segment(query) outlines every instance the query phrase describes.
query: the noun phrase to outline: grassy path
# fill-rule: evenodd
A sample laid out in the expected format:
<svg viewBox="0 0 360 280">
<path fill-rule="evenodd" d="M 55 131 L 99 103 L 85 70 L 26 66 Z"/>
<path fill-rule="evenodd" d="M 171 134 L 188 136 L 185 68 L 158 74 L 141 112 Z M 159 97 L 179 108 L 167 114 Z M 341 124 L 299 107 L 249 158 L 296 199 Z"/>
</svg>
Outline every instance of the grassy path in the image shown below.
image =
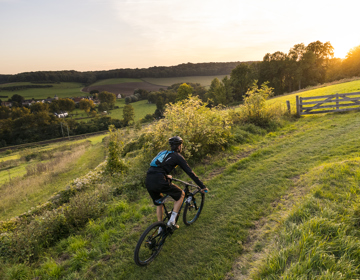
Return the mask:
<svg viewBox="0 0 360 280">
<path fill-rule="evenodd" d="M 137 267 L 132 261 L 133 250 L 141 233 L 148 225 L 155 215 L 150 210 L 145 221 L 125 225 L 127 234 L 124 233 L 124 225 L 114 223 L 108 227 L 109 241 L 108 248 L 103 250 L 103 255 L 96 257 L 79 271 L 75 271 L 67 275 L 64 279 L 78 279 L 86 276 L 90 279 L 223 279 L 232 268 L 234 262 L 243 252 L 243 247 L 248 239 L 249 230 L 254 229 L 258 220 L 271 214 L 273 210 L 272 203 L 292 190 L 298 177 L 315 167 L 327 162 L 339 161 L 358 156 L 360 145 L 358 139 L 360 124 L 360 113 L 351 113 L 303 118 L 296 122 L 288 125 L 283 129 L 275 133 L 269 133 L 263 141 L 253 146 L 257 150 L 249 156 L 227 166 L 223 173 L 210 180 L 207 184 L 211 190 L 207 196 L 204 210 L 198 222 L 188 228 L 182 223 L 180 228 L 166 243 L 161 253 L 151 265 L 145 268 Z M 92 240 L 88 250 L 101 250 L 96 248 L 100 237 L 96 237 L 98 241 Z"/>
</svg>

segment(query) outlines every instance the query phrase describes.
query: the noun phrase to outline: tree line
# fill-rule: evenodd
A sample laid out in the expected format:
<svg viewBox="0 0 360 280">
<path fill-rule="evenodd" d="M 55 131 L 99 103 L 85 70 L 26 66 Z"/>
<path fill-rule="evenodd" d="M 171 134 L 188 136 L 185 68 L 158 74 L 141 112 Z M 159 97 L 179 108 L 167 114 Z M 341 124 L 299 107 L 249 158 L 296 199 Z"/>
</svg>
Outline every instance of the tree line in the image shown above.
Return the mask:
<svg viewBox="0 0 360 280">
<path fill-rule="evenodd" d="M 228 74 L 228 73 L 241 62 L 212 62 L 210 63 L 189 63 L 166 67 L 164 66 L 159 67 L 157 66 L 146 68 L 140 68 L 132 69 L 128 68 L 124 69 L 118 69 L 102 71 L 93 71 L 81 72 L 73 70 L 63 71 L 46 71 L 26 72 L 13 75 L 0 75 L 0 83 L 21 82 L 35 82 L 39 83 L 48 82 L 77 82 L 89 85 L 101 79 L 118 78 L 141 78 L 152 77 L 156 78 L 190 76 L 197 76 L 201 75 L 204 76 Z"/>
<path fill-rule="evenodd" d="M 68 71 L 49 71 L 27 72 L 14 75 L 0 75 L 0 83 L 19 82 L 33 82 L 42 83 L 47 82 L 51 83 L 60 82 L 77 82 L 88 85 L 102 79 L 117 78 L 139 78 L 152 77 L 161 78 L 165 77 L 225 75 L 232 73 L 235 68 L 239 71 L 236 75 L 239 80 L 236 84 L 235 93 L 237 93 L 245 84 L 247 88 L 252 84 L 252 80 L 258 80 L 259 84 L 269 81 L 269 86 L 274 88 L 275 95 L 281 94 L 321 83 L 328 82 L 354 76 L 360 76 L 360 46 L 355 47 L 349 51 L 345 59 L 334 58 L 334 49 L 330 42 L 323 43 L 318 40 L 307 45 L 301 43 L 295 45 L 286 53 L 280 51 L 265 54 L 262 61 L 252 62 L 186 63 L 174 66 L 164 67 L 166 66 L 132 69 L 128 68 L 124 69 L 117 69 L 105 71 L 96 71 L 80 72 L 72 70 Z"/>
</svg>

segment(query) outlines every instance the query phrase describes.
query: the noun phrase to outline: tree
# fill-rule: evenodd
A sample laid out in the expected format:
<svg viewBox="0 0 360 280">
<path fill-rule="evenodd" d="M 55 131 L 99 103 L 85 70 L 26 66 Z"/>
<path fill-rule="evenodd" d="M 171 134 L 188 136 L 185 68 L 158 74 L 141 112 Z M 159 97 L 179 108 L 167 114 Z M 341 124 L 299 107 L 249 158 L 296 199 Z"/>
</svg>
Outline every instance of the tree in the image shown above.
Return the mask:
<svg viewBox="0 0 360 280">
<path fill-rule="evenodd" d="M 92 95 L 100 92 L 98 91 L 100 90 L 91 90 L 89 93 Z"/>
<path fill-rule="evenodd" d="M 80 109 L 84 110 L 87 114 L 89 114 L 90 110 L 95 107 L 95 105 L 93 101 L 88 99 L 85 99 L 85 98 L 81 100 L 80 101 L 79 103 Z"/>
<path fill-rule="evenodd" d="M 18 94 L 13 94 L 15 95 L 11 96 L 11 101 L 14 102 L 15 102 L 21 106 L 22 104 L 25 99 L 24 97 Z"/>
<path fill-rule="evenodd" d="M 109 109 L 108 103 L 104 102 L 102 103 L 100 103 L 98 107 L 98 112 L 102 112 L 110 110 Z"/>
<path fill-rule="evenodd" d="M 359 76 L 360 74 L 360 45 L 354 48 L 353 48 L 347 53 L 346 58 L 343 63 L 343 67 L 345 72 L 348 76 Z"/>
<path fill-rule="evenodd" d="M 185 83 L 184 83 L 180 85 L 177 91 L 177 96 L 176 101 L 180 101 L 184 100 L 188 98 L 192 95 L 193 91 L 193 87 Z"/>
<path fill-rule="evenodd" d="M 11 112 L 10 108 L 9 108 L 5 106 L 0 106 L 0 119 L 6 119 L 10 117 Z"/>
<path fill-rule="evenodd" d="M 234 99 L 238 101 L 244 100 L 243 99 L 243 98 L 248 89 L 251 85 L 253 81 L 252 73 L 251 69 L 248 64 L 244 63 L 241 63 L 232 70 L 230 76 L 231 83 L 234 93 Z"/>
<path fill-rule="evenodd" d="M 226 104 L 227 104 L 225 87 L 224 86 L 219 80 L 218 78 L 214 78 L 211 83 L 209 90 L 206 95 L 207 98 L 209 103 L 213 103 L 215 106 L 221 104 L 225 105 Z M 212 102 L 209 101 L 212 100 Z"/>
<path fill-rule="evenodd" d="M 124 106 L 123 113 L 123 117 L 124 123 L 126 126 L 130 124 L 129 123 L 134 121 L 134 119 L 135 115 L 133 106 L 130 104 L 128 104 Z"/>
<path fill-rule="evenodd" d="M 44 111 L 48 112 L 49 110 L 49 104 L 47 103 L 38 102 L 30 106 L 31 113 L 39 112 Z"/>
<path fill-rule="evenodd" d="M 109 108 L 112 109 L 114 108 L 116 101 L 116 95 L 114 93 L 106 92 L 108 91 L 103 91 L 98 94 L 98 99 L 100 100 L 100 104 L 101 103 L 105 102 L 108 103 Z"/>
<path fill-rule="evenodd" d="M 11 110 L 11 117 L 13 120 L 16 119 L 21 118 L 27 115 L 30 115 L 30 109 L 22 107 L 13 107 Z"/>
<path fill-rule="evenodd" d="M 75 103 L 72 99 L 66 98 L 60 98 L 59 100 L 58 98 L 60 110 L 63 111 L 72 112 L 75 108 Z"/>
</svg>

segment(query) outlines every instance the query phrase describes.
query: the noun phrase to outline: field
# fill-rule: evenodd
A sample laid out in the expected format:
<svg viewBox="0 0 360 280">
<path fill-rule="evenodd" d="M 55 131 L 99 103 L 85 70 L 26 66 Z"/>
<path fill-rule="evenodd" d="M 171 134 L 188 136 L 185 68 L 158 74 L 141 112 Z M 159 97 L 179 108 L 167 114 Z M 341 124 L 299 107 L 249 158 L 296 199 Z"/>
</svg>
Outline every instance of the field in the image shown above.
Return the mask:
<svg viewBox="0 0 360 280">
<path fill-rule="evenodd" d="M 170 86 L 174 84 L 181 83 L 188 83 L 186 82 L 193 83 L 198 83 L 207 88 L 209 88 L 212 80 L 215 78 L 217 78 L 220 80 L 224 78 L 226 76 L 230 76 L 230 74 L 228 75 L 207 76 L 197 76 L 183 77 L 163 78 L 143 78 L 143 80 L 152 84 L 167 86 Z"/>
<path fill-rule="evenodd" d="M 130 103 L 133 108 L 134 108 L 135 116 L 134 120 L 137 121 L 145 117 L 145 115 L 150 114 L 154 114 L 154 113 L 156 109 L 156 105 L 154 104 L 149 104 L 147 100 L 143 100 L 132 103 Z M 108 112 L 110 117 L 116 119 L 122 119 L 123 117 L 123 109 L 125 105 L 125 101 L 122 97 L 122 99 L 117 99 L 116 102 L 115 106 L 119 106 L 119 108 L 111 110 Z M 86 122 L 91 120 L 83 110 L 77 109 L 73 111 L 74 117 L 75 118 L 85 118 L 78 121 L 82 121 Z"/>
<path fill-rule="evenodd" d="M 273 105 L 280 104 L 285 106 L 287 100 L 291 101 L 290 102 L 291 110 L 294 114 L 296 111 L 296 96 L 298 95 L 302 97 L 317 96 L 329 95 L 339 93 L 343 93 L 360 92 L 360 79 L 355 77 L 355 80 L 346 80 L 341 83 L 337 83 L 327 84 L 312 88 L 308 90 L 304 90 L 296 92 L 286 95 L 273 98 L 267 101 L 269 105 Z"/>
<path fill-rule="evenodd" d="M 199 162 L 192 164 L 196 173 L 204 180 L 209 192 L 206 196 L 205 207 L 198 221 L 190 227 L 180 224 L 180 228 L 166 242 L 159 256 L 146 268 L 136 266 L 133 261 L 133 250 L 140 235 L 147 226 L 155 220 L 155 209 L 142 185 L 136 188 L 131 183 L 106 202 L 106 210 L 100 218 L 91 219 L 84 227 L 43 250 L 38 260 L 32 263 L 15 263 L 0 261 L 0 275 L 7 279 L 33 279 L 37 277 L 44 279 L 243 279 L 360 279 L 359 183 L 360 179 L 360 143 L 358 139 L 360 128 L 360 112 L 284 118 L 279 127 L 267 130 L 251 125 L 237 127 L 233 134 L 244 141 L 212 155 L 208 155 Z M 315 89 L 330 93 L 340 90 L 357 92 L 359 85 L 358 80 L 345 84 L 333 85 L 329 88 Z M 101 181 L 98 188 L 120 188 L 118 179 L 115 175 L 110 179 Z M 126 179 L 130 182 L 139 180 L 139 174 L 133 173 Z M 290 96 L 278 97 L 278 102 L 283 103 Z M 297 94 L 308 97 L 309 90 Z M 181 172 L 175 176 L 188 180 Z M 133 131 L 128 131 L 125 138 L 132 136 Z M 74 201 L 83 202 L 78 195 Z M 269 101 L 272 105 L 276 98 Z M 86 207 L 85 213 L 92 208 Z"/>
<path fill-rule="evenodd" d="M 53 144 L 19 150 L 8 154 L 4 152 L 0 154 L 0 195 L 2 198 L 0 202 L 0 220 L 16 216 L 39 204 L 43 203 L 58 190 L 62 190 L 66 184 L 80 175 L 85 174 L 91 170 L 104 160 L 104 153 L 103 146 L 101 142 L 105 135 L 98 135 L 85 140 L 77 140 L 70 142 L 58 144 Z"/>
<path fill-rule="evenodd" d="M 143 89 L 149 91 L 157 91 L 162 88 L 164 89 L 168 88 L 165 86 L 153 84 L 139 80 L 135 79 L 108 79 L 106 80 L 100 81 L 94 84 L 82 89 L 83 92 L 90 92 L 91 90 L 106 91 L 111 92 L 115 94 L 121 94 L 122 97 L 128 96 L 133 94 L 135 89 Z"/>
<path fill-rule="evenodd" d="M 25 89 L 13 91 L 3 90 L 0 93 L 0 95 L 8 96 L 9 99 L 13 94 L 18 94 L 22 96 L 26 99 L 45 99 L 49 97 L 52 98 L 56 95 L 60 98 L 84 96 L 84 94 L 81 90 L 83 86 L 81 83 L 65 83 L 63 82 L 58 84 L 49 84 L 54 86 L 50 88 L 43 88 Z M 35 85 L 31 83 L 24 83 L 26 82 L 20 83 L 16 83 L 2 84 L 0 85 L 0 89 L 5 86 L 28 85 Z M 1 99 L 5 102 L 5 97 Z M 40 84 L 43 85 L 45 84 Z"/>
</svg>

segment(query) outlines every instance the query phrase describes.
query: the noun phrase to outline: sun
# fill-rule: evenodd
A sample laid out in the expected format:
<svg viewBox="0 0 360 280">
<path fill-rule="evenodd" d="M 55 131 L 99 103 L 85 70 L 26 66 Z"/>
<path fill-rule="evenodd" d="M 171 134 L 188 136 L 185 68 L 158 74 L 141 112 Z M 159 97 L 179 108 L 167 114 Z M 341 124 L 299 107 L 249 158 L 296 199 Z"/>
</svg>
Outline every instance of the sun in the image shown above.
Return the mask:
<svg viewBox="0 0 360 280">
<path fill-rule="evenodd" d="M 339 58 L 346 58 L 346 56 L 350 50 L 351 49 L 359 45 L 360 45 L 360 40 L 358 39 L 350 39 L 349 41 L 349 38 L 338 38 L 340 39 L 332 40 L 330 42 L 334 48 L 334 57 Z"/>
</svg>

